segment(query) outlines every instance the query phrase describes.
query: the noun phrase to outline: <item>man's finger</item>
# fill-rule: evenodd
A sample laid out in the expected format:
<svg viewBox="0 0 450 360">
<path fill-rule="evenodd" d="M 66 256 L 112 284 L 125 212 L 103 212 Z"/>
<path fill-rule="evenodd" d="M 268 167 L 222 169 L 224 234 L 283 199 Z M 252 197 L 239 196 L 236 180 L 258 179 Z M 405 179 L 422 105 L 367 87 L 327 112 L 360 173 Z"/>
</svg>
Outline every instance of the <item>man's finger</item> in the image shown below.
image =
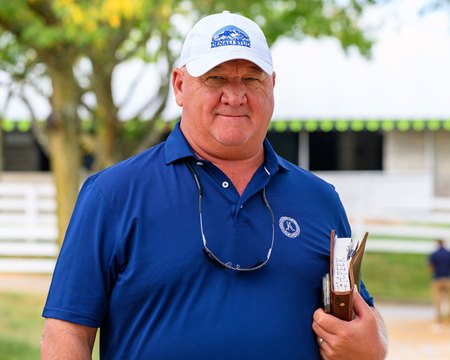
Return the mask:
<svg viewBox="0 0 450 360">
<path fill-rule="evenodd" d="M 343 321 L 336 317 L 330 314 L 324 313 L 323 309 L 319 309 L 314 312 L 313 319 L 313 328 L 317 335 L 325 339 L 331 335 L 336 335 L 338 332 L 340 327 Z"/>
<path fill-rule="evenodd" d="M 321 357 L 322 360 L 328 360 L 328 358 L 327 354 L 329 350 L 329 345 L 326 341 L 322 341 L 319 345 L 319 349 Z"/>
<path fill-rule="evenodd" d="M 358 291 L 357 286 L 355 285 L 353 293 L 353 309 L 355 313 L 358 317 L 363 317 L 365 312 L 370 311 L 370 308 Z"/>
</svg>

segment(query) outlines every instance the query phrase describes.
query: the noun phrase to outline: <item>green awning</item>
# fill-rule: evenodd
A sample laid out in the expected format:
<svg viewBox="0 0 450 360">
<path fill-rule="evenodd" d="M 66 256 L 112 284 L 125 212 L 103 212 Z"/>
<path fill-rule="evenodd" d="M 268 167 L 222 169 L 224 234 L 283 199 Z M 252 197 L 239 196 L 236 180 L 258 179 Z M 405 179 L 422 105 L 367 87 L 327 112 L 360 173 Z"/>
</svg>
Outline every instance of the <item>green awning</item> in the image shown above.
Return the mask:
<svg viewBox="0 0 450 360">
<path fill-rule="evenodd" d="M 31 127 L 31 121 L 27 120 L 19 120 L 21 121 L 13 120 L 3 120 L 2 123 L 2 127 L 3 131 L 7 132 L 11 132 L 15 130 L 17 130 L 21 132 L 26 132 L 30 131 Z"/>
<path fill-rule="evenodd" d="M 270 124 L 269 129 L 276 132 L 283 132 L 287 131 L 296 132 L 304 131 L 311 132 L 320 131 L 325 132 L 336 131 L 340 132 L 351 131 L 355 132 L 366 131 L 374 132 L 379 131 L 385 132 L 396 131 L 406 132 L 407 131 L 437 131 L 439 130 L 450 131 L 450 119 L 298 119 L 296 120 L 273 120 Z"/>
<path fill-rule="evenodd" d="M 423 131 L 437 131 L 439 130 L 450 131 L 450 119 L 292 119 L 286 120 L 274 119 L 270 124 L 269 129 L 276 132 L 301 132 L 299 131 L 313 132 L 320 131 L 325 132 L 336 131 L 340 132 L 351 131 L 355 132 L 366 131 L 374 132 L 378 131 L 387 132 L 394 131 L 399 131 L 403 132 L 412 131 L 418 132 Z M 28 132 L 31 128 L 31 121 L 27 120 L 2 120 L 2 127 L 3 131 L 10 132 L 17 130 L 21 132 Z M 164 127 L 168 123 L 161 119 L 156 127 Z M 89 122 L 83 122 L 83 128 L 87 129 L 93 125 Z M 125 128 L 132 128 L 136 125 L 130 122 L 125 124 Z M 173 121 L 169 123 L 173 127 L 177 121 Z"/>
</svg>

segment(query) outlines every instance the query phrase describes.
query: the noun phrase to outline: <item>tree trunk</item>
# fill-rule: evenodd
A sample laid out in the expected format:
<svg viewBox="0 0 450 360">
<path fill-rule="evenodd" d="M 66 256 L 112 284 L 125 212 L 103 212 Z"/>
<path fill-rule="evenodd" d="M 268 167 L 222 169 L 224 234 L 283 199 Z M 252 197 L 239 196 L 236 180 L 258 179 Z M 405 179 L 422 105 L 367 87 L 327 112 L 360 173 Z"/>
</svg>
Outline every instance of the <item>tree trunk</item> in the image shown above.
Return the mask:
<svg viewBox="0 0 450 360">
<path fill-rule="evenodd" d="M 52 102 L 53 114 L 49 117 L 47 125 L 51 165 L 54 180 L 56 188 L 56 194 L 58 225 L 58 243 L 61 247 L 70 217 L 79 191 L 80 181 L 81 153 L 79 143 L 79 120 L 77 112 L 79 89 L 73 73 L 73 57 L 68 51 L 54 55 L 48 60 L 49 69 L 53 87 Z"/>
<path fill-rule="evenodd" d="M 97 103 L 96 120 L 95 118 L 98 144 L 98 149 L 96 158 L 96 168 L 101 169 L 112 165 L 120 159 L 120 149 L 117 147 L 120 129 L 120 123 L 117 114 L 117 108 L 114 103 L 112 93 L 112 72 L 104 68 L 105 64 L 98 64 L 94 61 L 93 65 L 94 71 L 92 78 L 92 84 L 96 97 Z"/>
</svg>

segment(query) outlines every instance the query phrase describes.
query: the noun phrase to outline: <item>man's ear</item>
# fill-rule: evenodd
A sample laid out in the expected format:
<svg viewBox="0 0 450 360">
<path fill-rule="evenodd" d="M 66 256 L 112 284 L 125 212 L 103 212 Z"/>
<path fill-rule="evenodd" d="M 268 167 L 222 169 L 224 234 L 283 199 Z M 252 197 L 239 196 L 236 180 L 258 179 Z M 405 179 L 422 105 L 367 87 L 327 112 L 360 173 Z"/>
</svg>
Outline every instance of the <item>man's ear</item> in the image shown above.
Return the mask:
<svg viewBox="0 0 450 360">
<path fill-rule="evenodd" d="M 180 68 L 174 68 L 172 71 L 172 85 L 175 98 L 177 104 L 181 107 L 183 106 L 182 95 L 183 75 L 183 70 Z"/>
</svg>

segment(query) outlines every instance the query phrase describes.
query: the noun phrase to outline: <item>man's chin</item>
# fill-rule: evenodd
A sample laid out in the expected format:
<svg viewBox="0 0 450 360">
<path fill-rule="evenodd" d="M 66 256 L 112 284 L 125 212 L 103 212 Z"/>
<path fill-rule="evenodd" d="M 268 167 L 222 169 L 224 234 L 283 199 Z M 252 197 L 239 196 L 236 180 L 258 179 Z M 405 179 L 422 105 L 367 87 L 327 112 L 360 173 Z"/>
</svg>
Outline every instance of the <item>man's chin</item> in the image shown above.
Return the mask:
<svg viewBox="0 0 450 360">
<path fill-rule="evenodd" d="M 248 141 L 250 137 L 245 135 L 241 133 L 237 134 L 229 134 L 218 136 L 217 135 L 216 140 L 222 145 L 228 147 L 233 147 L 245 146 Z"/>
</svg>

